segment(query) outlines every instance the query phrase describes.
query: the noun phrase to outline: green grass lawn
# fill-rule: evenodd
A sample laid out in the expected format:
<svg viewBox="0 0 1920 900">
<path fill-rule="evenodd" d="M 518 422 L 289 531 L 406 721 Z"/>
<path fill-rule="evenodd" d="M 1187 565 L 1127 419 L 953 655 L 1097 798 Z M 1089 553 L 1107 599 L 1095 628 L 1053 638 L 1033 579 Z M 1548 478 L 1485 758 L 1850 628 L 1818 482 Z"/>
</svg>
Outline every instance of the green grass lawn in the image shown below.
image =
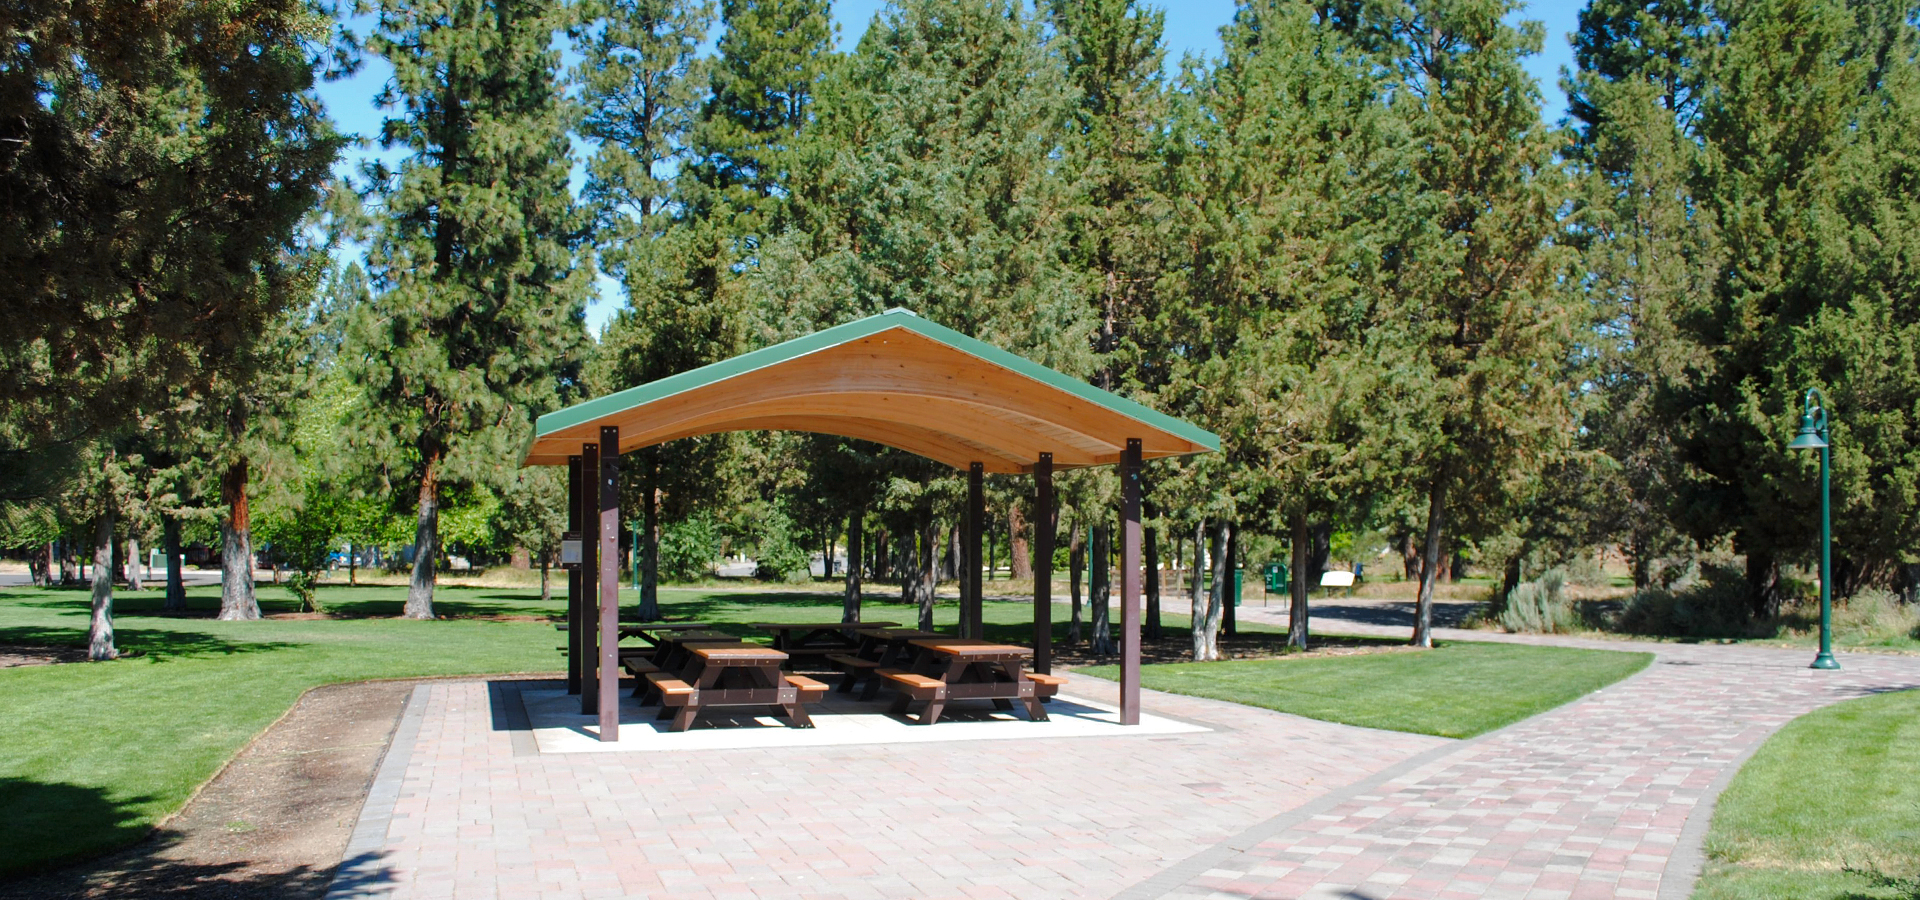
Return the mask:
<svg viewBox="0 0 1920 900">
<path fill-rule="evenodd" d="M 1738 900 L 1791 897 L 1797 900 L 1909 900 L 1920 897 L 1920 691 L 1876 695 L 1839 704 L 1799 717 L 1767 741 L 1735 777 L 1716 805 L 1706 846 L 1710 862 L 1693 896 L 1705 900 Z"/>
<path fill-rule="evenodd" d="M 1571 701 L 1641 670 L 1650 662 L 1652 654 L 1451 641 L 1428 651 L 1397 651 L 1362 655 L 1155 665 L 1143 667 L 1142 683 L 1147 688 L 1241 703 L 1323 720 L 1390 730 L 1463 738 L 1490 731 Z M 1117 678 L 1117 666 L 1100 666 L 1081 671 L 1101 677 Z"/>
</svg>

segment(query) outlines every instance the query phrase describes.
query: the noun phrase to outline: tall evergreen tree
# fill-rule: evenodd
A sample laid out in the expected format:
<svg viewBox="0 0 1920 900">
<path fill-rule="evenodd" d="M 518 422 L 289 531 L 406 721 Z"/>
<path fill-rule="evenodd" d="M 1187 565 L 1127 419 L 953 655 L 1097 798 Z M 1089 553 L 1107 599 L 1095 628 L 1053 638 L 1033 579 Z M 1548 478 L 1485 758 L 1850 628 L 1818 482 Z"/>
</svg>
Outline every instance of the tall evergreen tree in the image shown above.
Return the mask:
<svg viewBox="0 0 1920 900">
<path fill-rule="evenodd" d="M 1599 0 L 1581 12 L 1581 29 L 1573 41 L 1579 69 L 1566 83 L 1576 130 L 1572 156 L 1583 176 L 1575 221 L 1593 327 L 1591 383 L 1596 395 L 1585 413 L 1582 442 L 1614 463 L 1595 471 L 1594 491 L 1579 503 L 1600 528 L 1621 541 L 1638 588 L 1654 583 L 1656 560 L 1684 550 L 1684 530 L 1675 528 L 1669 503 L 1685 473 L 1674 451 L 1675 423 L 1655 409 L 1654 385 L 1681 375 L 1697 353 L 1675 335 L 1675 318 L 1710 290 L 1718 264 L 1711 225 L 1692 193 L 1701 150 L 1692 133 L 1697 124 L 1707 71 L 1704 58 L 1714 26 L 1702 3 L 1633 3 Z"/>
<path fill-rule="evenodd" d="M 6 45 L 0 49 L 0 268 L 10 275 L 0 293 L 0 419 L 9 420 L 22 443 L 0 449 L 0 457 L 30 447 L 110 435 L 210 381 L 232 351 L 255 340 L 289 298 L 261 284 L 315 202 L 340 144 L 310 90 L 315 73 L 310 43 L 326 35 L 326 19 L 298 0 L 243 4 L 27 4 L 8 10 Z"/>
<path fill-rule="evenodd" d="M 1066 177 L 1072 181 L 1065 221 L 1067 265 L 1077 279 L 1098 324 L 1091 348 L 1095 355 L 1093 381 L 1104 389 L 1136 395 L 1137 328 L 1149 302 L 1163 246 L 1157 235 L 1156 133 L 1163 116 L 1162 69 L 1164 13 L 1141 8 L 1134 0 L 1052 0 L 1048 6 L 1075 99 L 1065 141 Z M 1096 565 L 1091 593 L 1091 650 L 1101 656 L 1115 652 L 1104 566 Z M 1096 559 L 1111 543 L 1111 516 L 1093 515 L 1092 538 Z M 1110 485 L 1100 492 L 1116 494 Z"/>
<path fill-rule="evenodd" d="M 692 136 L 697 157 L 691 168 L 690 200 L 706 215 L 722 215 L 748 251 L 789 224 L 779 205 L 791 176 L 792 155 L 800 133 L 810 119 L 816 86 L 832 63 L 833 26 L 827 0 L 721 0 L 723 30 L 712 69 L 711 91 Z"/>
<path fill-rule="evenodd" d="M 417 497 L 414 557 L 405 615 L 430 619 L 439 545 L 439 509 L 446 484 L 497 477 L 536 414 L 555 403 L 560 381 L 570 378 L 584 341 L 583 312 L 593 270 L 575 254 L 587 231 L 567 191 L 570 110 L 557 89 L 553 35 L 573 12 L 565 5 L 516 0 L 382 2 L 370 47 L 395 69 L 379 101 L 398 110 L 383 126 L 382 143 L 411 152 L 395 172 L 375 164 L 368 173 L 378 224 L 367 259 L 375 293 L 352 325 L 348 358 L 369 402 L 359 440 L 384 460 L 390 483 L 409 486 Z"/>
<path fill-rule="evenodd" d="M 1723 250 L 1708 291 L 1696 295 L 1674 316 L 1676 337 L 1691 351 L 1677 372 L 1658 374 L 1655 400 L 1663 418 L 1675 424 L 1676 450 L 1689 476 L 1677 485 L 1676 519 L 1704 543 L 1729 535 L 1746 561 L 1751 608 L 1757 615 L 1771 612 L 1781 600 L 1780 563 L 1810 558 L 1815 538 L 1806 515 L 1781 515 L 1781 509 L 1811 509 L 1816 503 L 1810 455 L 1786 451 L 1805 387 L 1823 386 L 1834 405 L 1838 592 L 1843 596 L 1863 578 L 1885 581 L 1896 563 L 1914 562 L 1911 461 L 1917 436 L 1911 414 L 1917 379 L 1910 351 L 1913 330 L 1911 278 L 1897 275 L 1912 253 L 1909 232 L 1915 213 L 1906 154 L 1916 122 L 1913 99 L 1914 32 L 1909 20 L 1866 4 L 1752 1 L 1722 8 L 1723 44 L 1706 57 L 1706 90 L 1691 135 L 1702 147 L 1691 190 Z"/>
<path fill-rule="evenodd" d="M 1396 390 L 1387 395 L 1401 422 L 1412 485 L 1425 497 L 1426 519 L 1414 644 L 1430 647 L 1433 588 L 1454 511 L 1504 503 L 1512 488 L 1572 435 L 1568 362 L 1574 351 L 1572 305 L 1557 285 L 1561 264 L 1558 216 L 1569 187 L 1554 159 L 1555 143 L 1540 121 L 1538 88 L 1520 62 L 1541 46 L 1539 23 L 1507 24 L 1517 5 L 1506 0 L 1342 4 L 1330 20 L 1394 72 L 1393 106 L 1419 150 L 1410 167 L 1424 189 L 1396 212 L 1401 234 L 1385 246 L 1387 273 L 1381 352 L 1397 361 Z"/>
</svg>

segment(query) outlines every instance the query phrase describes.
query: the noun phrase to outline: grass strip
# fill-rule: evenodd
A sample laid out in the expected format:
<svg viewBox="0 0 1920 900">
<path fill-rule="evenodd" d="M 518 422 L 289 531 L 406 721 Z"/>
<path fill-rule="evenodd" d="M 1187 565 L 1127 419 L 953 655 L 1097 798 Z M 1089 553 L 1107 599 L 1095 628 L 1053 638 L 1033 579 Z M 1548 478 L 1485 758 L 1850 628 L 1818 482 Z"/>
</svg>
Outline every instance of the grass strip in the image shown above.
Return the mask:
<svg viewBox="0 0 1920 900">
<path fill-rule="evenodd" d="M 1449 642 L 1427 651 L 1394 650 L 1356 655 L 1152 665 L 1142 667 L 1142 686 L 1157 690 L 1230 701 L 1328 721 L 1388 730 L 1463 738 L 1485 733 L 1563 704 L 1638 672 L 1652 660 L 1652 654 L 1491 643 Z M 1081 669 L 1086 674 L 1111 679 L 1119 677 L 1116 665 Z"/>
<path fill-rule="evenodd" d="M 1789 897 L 1804 900 L 1906 900 L 1920 897 L 1920 734 L 1920 691 L 1903 691 L 1850 700 L 1799 717 L 1769 739 L 1739 771 L 1717 803 L 1706 842 L 1708 864 L 1693 895 L 1700 900 L 1739 900 Z"/>
</svg>

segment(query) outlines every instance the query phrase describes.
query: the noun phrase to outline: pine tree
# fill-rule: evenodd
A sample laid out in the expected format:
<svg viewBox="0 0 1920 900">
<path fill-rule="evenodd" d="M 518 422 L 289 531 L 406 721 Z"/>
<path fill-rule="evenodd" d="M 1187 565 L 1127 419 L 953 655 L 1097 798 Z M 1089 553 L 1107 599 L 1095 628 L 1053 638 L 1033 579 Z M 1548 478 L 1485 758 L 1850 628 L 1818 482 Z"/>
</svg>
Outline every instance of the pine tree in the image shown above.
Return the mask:
<svg viewBox="0 0 1920 900">
<path fill-rule="evenodd" d="M 352 324 L 348 357 L 369 401 L 359 441 L 384 461 L 391 482 L 411 488 L 417 499 L 414 557 L 405 615 L 431 619 L 442 493 L 447 485 L 500 477 L 535 414 L 557 402 L 559 381 L 572 377 L 584 339 L 583 312 L 592 272 L 575 253 L 586 232 L 567 187 L 569 109 L 556 88 L 559 54 L 549 45 L 571 11 L 563 6 L 519 0 L 437 0 L 381 4 L 370 47 L 394 67 L 394 78 L 379 100 L 399 111 L 383 125 L 383 144 L 411 152 L 396 173 L 374 166 L 369 193 L 379 223 L 367 259 L 375 294 Z"/>
<path fill-rule="evenodd" d="M 1594 331 L 1591 360 L 1595 401 L 1585 412 L 1583 443 L 1613 463 L 1596 471 L 1595 491 L 1548 519 L 1578 510 L 1622 543 L 1637 587 L 1653 585 L 1657 559 L 1683 551 L 1685 531 L 1675 527 L 1670 502 L 1686 474 L 1674 451 L 1674 422 L 1655 409 L 1654 386 L 1662 380 L 1681 376 L 1695 352 L 1675 335 L 1675 317 L 1710 291 L 1719 262 L 1708 217 L 1698 215 L 1692 180 L 1700 162 L 1700 146 L 1691 134 L 1699 119 L 1711 20 L 1700 3 L 1632 3 L 1598 0 L 1583 11 L 1574 44 L 1579 70 L 1567 83 L 1576 130 L 1572 156 L 1582 171 L 1579 206 L 1574 215 Z"/>
<path fill-rule="evenodd" d="M 1405 200 L 1392 219 L 1401 232 L 1386 244 L 1386 296 L 1379 352 L 1396 363 L 1387 396 L 1412 484 L 1424 496 L 1427 509 L 1414 644 L 1430 647 L 1432 595 L 1444 545 L 1453 512 L 1504 504 L 1514 487 L 1572 436 L 1568 361 L 1574 355 L 1572 305 L 1556 284 L 1563 263 L 1557 215 L 1568 196 L 1568 184 L 1554 162 L 1554 142 L 1539 120 L 1538 88 L 1520 64 L 1541 45 L 1539 24 L 1507 25 L 1516 5 L 1505 0 L 1470 0 L 1461 3 L 1395 2 L 1359 5 L 1336 12 L 1332 22 L 1395 73 L 1393 109 L 1419 150 L 1409 166 L 1425 190 Z"/>
<path fill-rule="evenodd" d="M 832 62 L 833 25 L 826 0 L 722 0 L 721 21 L 724 27 L 711 73 L 711 91 L 691 136 L 695 154 L 687 196 L 700 215 L 723 217 L 747 253 L 788 224 L 780 203 L 790 179 L 794 146 L 810 118 L 815 89 Z"/>
<path fill-rule="evenodd" d="M 1053 0 L 1048 7 L 1075 100 L 1064 143 L 1065 177 L 1072 181 L 1064 224 L 1066 265 L 1080 283 L 1080 293 L 1092 302 L 1092 315 L 1099 324 L 1090 347 L 1095 356 L 1093 382 L 1105 389 L 1137 395 L 1133 376 L 1141 371 L 1136 329 L 1149 304 L 1161 257 L 1155 192 L 1156 132 L 1164 106 L 1161 81 L 1163 13 L 1140 8 L 1133 0 Z M 1091 593 L 1092 652 L 1103 655 L 1115 652 L 1104 569 L 1097 565 Z M 1111 544 L 1110 516 L 1094 515 L 1091 534 L 1096 556 Z M 1112 497 L 1116 488 L 1104 485 L 1099 492 Z"/>
</svg>

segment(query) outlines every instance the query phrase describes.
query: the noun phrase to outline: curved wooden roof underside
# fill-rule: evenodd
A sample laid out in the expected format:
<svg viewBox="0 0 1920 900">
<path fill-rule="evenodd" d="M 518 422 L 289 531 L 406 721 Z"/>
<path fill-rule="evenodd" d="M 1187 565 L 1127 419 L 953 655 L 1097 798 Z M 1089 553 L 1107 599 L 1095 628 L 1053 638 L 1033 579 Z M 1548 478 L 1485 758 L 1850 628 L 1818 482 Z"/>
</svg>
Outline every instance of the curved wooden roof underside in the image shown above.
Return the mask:
<svg viewBox="0 0 1920 900">
<path fill-rule="evenodd" d="M 975 461 L 994 474 L 1029 472 L 1042 452 L 1052 452 L 1056 469 L 1116 464 L 1128 438 L 1141 439 L 1144 459 L 1171 457 L 1218 450 L 1213 434 L 900 310 L 891 311 L 541 416 L 523 462 L 527 465 L 561 465 L 585 443 L 598 441 L 601 426 L 619 426 L 621 454 L 683 437 L 743 430 L 790 430 L 842 436 L 891 446 L 963 469 Z"/>
</svg>

